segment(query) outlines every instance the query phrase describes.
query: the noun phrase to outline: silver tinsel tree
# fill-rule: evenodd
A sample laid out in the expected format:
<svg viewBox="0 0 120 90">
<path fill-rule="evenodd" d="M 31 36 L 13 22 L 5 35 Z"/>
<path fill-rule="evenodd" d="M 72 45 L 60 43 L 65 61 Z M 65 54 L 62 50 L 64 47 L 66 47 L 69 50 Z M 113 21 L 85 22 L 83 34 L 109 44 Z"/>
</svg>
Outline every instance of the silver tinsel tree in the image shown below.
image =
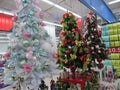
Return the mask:
<svg viewBox="0 0 120 90">
<path fill-rule="evenodd" d="M 44 29 L 42 25 L 44 25 L 43 24 L 40 18 L 36 17 L 39 15 L 40 11 L 39 6 L 38 8 L 37 1 L 35 0 L 16 0 L 16 1 L 19 6 L 18 5 L 19 9 L 17 12 L 17 16 L 16 14 L 13 19 L 15 22 L 12 34 L 10 37 L 11 38 L 11 42 L 9 46 L 8 47 L 8 51 L 5 55 L 5 57 L 7 60 L 6 65 L 5 63 L 4 79 L 4 83 L 6 83 L 12 85 L 16 87 L 16 90 L 26 90 L 26 88 L 28 88 L 34 90 L 38 90 L 38 87 L 41 81 L 44 77 L 50 76 L 53 74 L 57 74 L 57 71 L 58 73 L 56 62 L 54 57 L 53 59 L 55 49 L 52 43 L 48 34 Z"/>
</svg>

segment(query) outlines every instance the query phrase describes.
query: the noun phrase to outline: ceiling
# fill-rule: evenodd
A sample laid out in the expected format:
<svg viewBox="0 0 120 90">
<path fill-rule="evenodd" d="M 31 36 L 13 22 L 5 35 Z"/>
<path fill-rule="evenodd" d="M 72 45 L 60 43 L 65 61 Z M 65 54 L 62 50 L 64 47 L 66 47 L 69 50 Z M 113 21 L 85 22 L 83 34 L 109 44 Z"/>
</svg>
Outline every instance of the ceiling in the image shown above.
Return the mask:
<svg viewBox="0 0 120 90">
<path fill-rule="evenodd" d="M 44 13 L 44 15 L 40 17 L 43 18 L 41 19 L 52 22 L 59 23 L 62 16 L 64 12 L 65 11 L 62 11 L 53 6 L 50 5 L 46 3 L 41 0 L 37 0 L 39 1 L 39 6 L 42 10 Z M 65 8 L 78 14 L 83 17 L 87 15 L 87 14 L 90 10 L 85 6 L 78 1 L 80 0 L 49 0 Z M 8 11 L 13 12 L 18 9 L 16 7 L 15 5 L 15 1 L 13 0 L 7 1 L 9 0 L 0 0 L 0 9 L 3 9 Z M 118 17 L 120 17 L 120 2 L 112 5 L 109 5 L 109 6 L 113 12 Z M 110 1 L 113 1 L 111 0 L 105 0 L 106 4 L 107 3 Z"/>
</svg>

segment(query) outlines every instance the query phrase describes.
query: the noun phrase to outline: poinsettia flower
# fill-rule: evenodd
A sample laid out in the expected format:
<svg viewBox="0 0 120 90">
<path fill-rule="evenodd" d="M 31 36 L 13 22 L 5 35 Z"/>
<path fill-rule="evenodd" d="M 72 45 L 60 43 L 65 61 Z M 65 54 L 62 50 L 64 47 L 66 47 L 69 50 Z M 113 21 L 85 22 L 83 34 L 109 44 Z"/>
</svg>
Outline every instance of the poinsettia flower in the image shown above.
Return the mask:
<svg viewBox="0 0 120 90">
<path fill-rule="evenodd" d="M 25 72 L 29 73 L 30 72 L 32 71 L 32 65 L 30 64 L 24 64 L 23 68 Z"/>
<path fill-rule="evenodd" d="M 11 52 L 9 51 L 3 56 L 7 59 L 9 59 L 11 55 Z"/>
</svg>

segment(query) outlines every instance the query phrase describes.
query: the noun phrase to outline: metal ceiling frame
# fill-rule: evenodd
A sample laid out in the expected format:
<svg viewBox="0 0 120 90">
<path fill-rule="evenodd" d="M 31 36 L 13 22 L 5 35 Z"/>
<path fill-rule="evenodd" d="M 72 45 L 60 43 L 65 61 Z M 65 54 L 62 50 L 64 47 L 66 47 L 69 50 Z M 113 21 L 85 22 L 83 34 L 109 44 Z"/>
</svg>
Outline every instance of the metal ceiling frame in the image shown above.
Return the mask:
<svg viewBox="0 0 120 90">
<path fill-rule="evenodd" d="M 78 0 L 82 3 L 87 7 L 95 12 L 95 13 L 101 17 L 106 21 L 110 23 L 115 22 L 117 22 L 117 19 L 111 10 L 104 1 L 105 0 Z"/>
</svg>

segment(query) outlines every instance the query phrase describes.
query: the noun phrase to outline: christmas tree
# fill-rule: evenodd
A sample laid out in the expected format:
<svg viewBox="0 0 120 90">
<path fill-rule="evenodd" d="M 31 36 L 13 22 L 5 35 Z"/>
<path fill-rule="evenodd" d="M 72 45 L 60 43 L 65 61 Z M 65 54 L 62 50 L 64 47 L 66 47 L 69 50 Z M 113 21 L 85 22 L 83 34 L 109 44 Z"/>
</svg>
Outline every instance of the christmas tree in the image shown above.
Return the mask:
<svg viewBox="0 0 120 90">
<path fill-rule="evenodd" d="M 90 53 L 91 59 L 92 62 L 93 60 L 94 65 L 101 69 L 102 67 L 103 69 L 103 63 L 101 62 L 107 58 L 107 50 L 102 40 L 101 34 L 102 32 L 98 27 L 97 23 L 97 19 L 95 13 L 91 12 L 90 12 L 87 17 L 85 23 L 85 27 L 84 25 L 85 29 L 84 40 L 87 46 L 89 46 Z"/>
<path fill-rule="evenodd" d="M 42 25 L 44 25 L 43 24 L 39 16 L 39 13 L 41 13 L 40 9 L 38 6 L 38 2 L 35 0 L 16 0 L 17 5 L 19 5 L 19 10 L 17 11 L 17 15 L 15 15 L 13 19 L 15 22 L 14 29 L 13 27 L 12 33 L 10 37 L 11 38 L 11 42 L 8 48 L 9 49 L 7 53 L 5 55 L 5 59 L 6 57 L 7 61 L 5 65 L 4 79 L 4 83 L 6 83 L 12 85 L 16 87 L 16 90 L 26 90 L 26 88 L 37 90 L 41 81 L 44 77 L 50 76 L 53 74 L 55 74 L 59 71 L 56 69 L 58 66 L 55 61 L 55 58 L 53 58 L 54 52 L 55 51 L 52 43 L 48 34 L 44 29 Z"/>
<path fill-rule="evenodd" d="M 62 18 L 61 23 L 63 26 L 62 30 L 60 34 L 61 41 L 59 42 L 58 47 L 58 60 L 57 60 L 60 65 L 60 67 L 64 67 L 69 68 L 73 71 L 75 71 L 76 68 L 80 68 L 82 69 L 84 68 L 84 64 L 87 60 L 86 59 L 90 58 L 88 57 L 87 56 L 88 50 L 86 46 L 85 46 L 83 42 L 80 34 L 81 32 L 82 31 L 78 28 L 76 19 L 74 15 L 72 13 L 68 12 L 64 14 Z"/>
</svg>

